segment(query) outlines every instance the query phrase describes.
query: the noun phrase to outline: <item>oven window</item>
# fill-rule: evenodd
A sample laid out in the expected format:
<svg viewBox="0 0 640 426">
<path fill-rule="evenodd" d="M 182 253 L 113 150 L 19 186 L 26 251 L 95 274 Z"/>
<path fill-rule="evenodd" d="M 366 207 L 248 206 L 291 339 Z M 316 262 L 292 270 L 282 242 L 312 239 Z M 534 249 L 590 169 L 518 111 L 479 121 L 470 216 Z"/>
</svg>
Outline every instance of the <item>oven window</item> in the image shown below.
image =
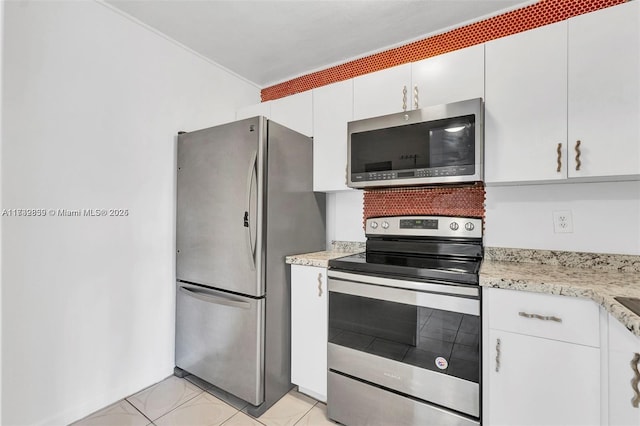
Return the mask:
<svg viewBox="0 0 640 426">
<path fill-rule="evenodd" d="M 469 115 L 447 119 L 413 124 L 356 133 L 351 134 L 351 173 L 412 170 L 417 169 L 457 166 L 475 166 L 475 115 Z"/>
<path fill-rule="evenodd" d="M 335 344 L 408 364 L 479 383 L 480 368 L 479 351 L 480 320 L 477 316 L 374 299 L 333 292 L 329 292 L 329 342 Z"/>
</svg>

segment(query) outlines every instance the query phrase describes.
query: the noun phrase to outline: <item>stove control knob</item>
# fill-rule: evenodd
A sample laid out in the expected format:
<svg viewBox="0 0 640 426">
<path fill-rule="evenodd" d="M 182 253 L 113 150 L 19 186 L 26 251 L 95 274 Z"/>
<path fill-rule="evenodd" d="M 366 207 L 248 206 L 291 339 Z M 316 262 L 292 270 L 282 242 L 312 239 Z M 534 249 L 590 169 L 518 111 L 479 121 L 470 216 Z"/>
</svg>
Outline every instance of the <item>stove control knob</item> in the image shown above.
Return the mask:
<svg viewBox="0 0 640 426">
<path fill-rule="evenodd" d="M 458 230 L 459 228 L 459 226 L 457 222 L 452 222 L 450 225 L 450 229 L 454 231 Z"/>
<path fill-rule="evenodd" d="M 374 221 L 370 223 L 370 225 L 372 229 L 377 229 L 378 227 L 378 223 Z"/>
<path fill-rule="evenodd" d="M 382 228 L 384 229 L 388 229 L 389 227 L 389 223 L 385 221 L 383 221 L 382 224 Z"/>
<path fill-rule="evenodd" d="M 474 228 L 474 224 L 470 222 L 467 222 L 465 225 L 465 229 L 468 231 L 472 231 Z"/>
</svg>

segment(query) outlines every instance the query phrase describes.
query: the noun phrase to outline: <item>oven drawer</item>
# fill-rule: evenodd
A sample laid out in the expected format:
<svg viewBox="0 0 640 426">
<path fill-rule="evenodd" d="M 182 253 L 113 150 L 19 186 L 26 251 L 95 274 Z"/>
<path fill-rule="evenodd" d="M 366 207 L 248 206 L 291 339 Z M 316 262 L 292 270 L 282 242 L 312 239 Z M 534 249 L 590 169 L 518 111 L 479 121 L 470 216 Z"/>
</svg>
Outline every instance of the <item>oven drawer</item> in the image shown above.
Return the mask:
<svg viewBox="0 0 640 426">
<path fill-rule="evenodd" d="M 328 347 L 328 368 L 370 382 L 425 400 L 474 416 L 479 418 L 479 384 L 423 368 L 420 368 L 400 362 L 338 345 L 329 342 Z"/>
<path fill-rule="evenodd" d="M 381 426 L 394 425 L 401 426 L 424 425 L 460 426 L 479 426 L 479 421 L 475 420 L 417 400 L 408 398 L 386 390 L 355 380 L 333 372 L 328 372 L 328 415 L 330 419 L 351 426 L 365 425 L 370 426 Z"/>
<path fill-rule="evenodd" d="M 571 297 L 521 291 L 498 289 L 485 289 L 485 295 L 489 308 L 487 316 L 490 328 L 590 346 L 599 347 L 599 308 L 593 301 Z"/>
</svg>

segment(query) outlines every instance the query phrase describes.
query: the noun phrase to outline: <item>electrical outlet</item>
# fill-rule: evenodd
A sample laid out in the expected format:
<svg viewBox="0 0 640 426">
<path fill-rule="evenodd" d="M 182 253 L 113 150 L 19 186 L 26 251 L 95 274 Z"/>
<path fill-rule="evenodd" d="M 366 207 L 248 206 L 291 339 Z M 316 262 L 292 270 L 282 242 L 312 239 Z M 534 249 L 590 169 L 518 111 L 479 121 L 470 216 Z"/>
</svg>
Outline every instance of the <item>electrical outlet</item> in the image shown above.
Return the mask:
<svg viewBox="0 0 640 426">
<path fill-rule="evenodd" d="M 554 211 L 553 215 L 554 233 L 572 233 L 573 231 L 572 212 L 569 210 L 565 210 L 561 211 Z"/>
</svg>

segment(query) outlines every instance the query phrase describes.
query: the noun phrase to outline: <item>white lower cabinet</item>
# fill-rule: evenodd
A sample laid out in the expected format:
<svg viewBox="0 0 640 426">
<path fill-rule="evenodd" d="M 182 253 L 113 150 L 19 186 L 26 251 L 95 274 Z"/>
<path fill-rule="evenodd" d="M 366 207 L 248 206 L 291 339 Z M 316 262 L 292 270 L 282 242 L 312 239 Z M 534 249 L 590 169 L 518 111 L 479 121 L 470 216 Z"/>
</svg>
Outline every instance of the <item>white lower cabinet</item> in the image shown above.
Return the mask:
<svg viewBox="0 0 640 426">
<path fill-rule="evenodd" d="M 328 322 L 327 269 L 319 267 L 291 265 L 291 382 L 299 386 L 299 391 L 326 403 L 327 387 L 327 346 Z"/>
<path fill-rule="evenodd" d="M 489 403 L 489 425 L 600 425 L 600 349 L 596 348 L 498 330 L 489 330 L 490 353 Z"/>
<path fill-rule="evenodd" d="M 610 315 L 609 320 L 609 369 L 608 374 L 609 384 L 609 426 L 640 425 L 640 404 L 634 405 L 634 402 L 640 403 L 640 397 L 638 388 L 640 380 L 640 375 L 638 371 L 640 359 L 640 339 L 629 331 L 618 321 Z"/>
<path fill-rule="evenodd" d="M 601 421 L 601 378 L 599 308 L 593 301 L 570 297 L 499 289 L 485 289 L 482 294 L 485 299 L 484 356 L 483 394 L 485 412 L 482 417 L 485 425 L 599 425 Z"/>
</svg>

